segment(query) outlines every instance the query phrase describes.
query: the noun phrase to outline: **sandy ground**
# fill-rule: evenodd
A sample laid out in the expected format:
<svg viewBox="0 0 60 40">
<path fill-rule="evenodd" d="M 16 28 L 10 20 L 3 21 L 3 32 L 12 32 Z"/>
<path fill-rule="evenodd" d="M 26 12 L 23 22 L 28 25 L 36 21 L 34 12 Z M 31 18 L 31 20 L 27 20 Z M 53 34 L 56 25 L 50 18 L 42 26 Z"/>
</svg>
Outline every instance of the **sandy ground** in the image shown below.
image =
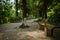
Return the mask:
<svg viewBox="0 0 60 40">
<path fill-rule="evenodd" d="M 19 25 L 19 23 L 18 24 L 16 23 L 14 25 L 13 24 L 9 24 L 10 26 L 6 26 L 4 25 L 5 27 L 2 28 L 0 28 L 0 40 L 53 40 L 53 38 L 49 37 L 47 37 L 45 32 L 41 30 L 39 30 L 39 25 L 37 23 L 29 23 L 28 25 L 30 26 L 29 28 L 24 28 L 23 30 L 22 28 L 15 28 L 14 26 L 16 25 Z M 12 25 L 13 25 L 13 26 Z M 6 28 L 5 28 L 6 27 Z"/>
</svg>

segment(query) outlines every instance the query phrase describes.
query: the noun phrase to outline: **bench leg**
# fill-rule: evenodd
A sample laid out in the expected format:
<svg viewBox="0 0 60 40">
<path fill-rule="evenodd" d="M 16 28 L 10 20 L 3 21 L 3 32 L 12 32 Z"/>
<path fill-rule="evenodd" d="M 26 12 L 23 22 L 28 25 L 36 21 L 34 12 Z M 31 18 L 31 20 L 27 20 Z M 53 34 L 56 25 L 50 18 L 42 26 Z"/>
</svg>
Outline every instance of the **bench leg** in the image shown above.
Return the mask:
<svg viewBox="0 0 60 40">
<path fill-rule="evenodd" d="M 46 34 L 47 37 L 48 33 L 47 35 L 48 30 L 47 32 L 48 29 L 45 27 L 44 26 L 44 30 Z"/>
<path fill-rule="evenodd" d="M 53 32 L 55 28 L 59 28 L 57 27 L 55 27 L 51 29 L 51 36 L 53 36 Z"/>
</svg>

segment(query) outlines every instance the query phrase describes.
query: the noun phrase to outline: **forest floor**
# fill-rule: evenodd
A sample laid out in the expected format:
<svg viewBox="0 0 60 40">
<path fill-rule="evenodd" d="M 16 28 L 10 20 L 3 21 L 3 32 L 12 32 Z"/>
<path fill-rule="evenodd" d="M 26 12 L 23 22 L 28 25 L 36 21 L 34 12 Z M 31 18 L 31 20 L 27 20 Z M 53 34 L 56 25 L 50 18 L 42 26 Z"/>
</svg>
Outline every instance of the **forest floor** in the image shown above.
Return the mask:
<svg viewBox="0 0 60 40">
<path fill-rule="evenodd" d="M 0 25 L 0 40 L 55 40 L 53 38 L 49 37 L 47 37 L 45 32 L 41 30 L 39 30 L 40 25 L 39 27 L 38 23 L 34 22 L 27 22 L 27 24 L 31 27 L 27 28 L 23 28 L 25 29 L 19 28 L 19 27 L 21 23 L 12 23 Z M 17 28 L 16 29 L 16 27 L 17 27 Z"/>
</svg>

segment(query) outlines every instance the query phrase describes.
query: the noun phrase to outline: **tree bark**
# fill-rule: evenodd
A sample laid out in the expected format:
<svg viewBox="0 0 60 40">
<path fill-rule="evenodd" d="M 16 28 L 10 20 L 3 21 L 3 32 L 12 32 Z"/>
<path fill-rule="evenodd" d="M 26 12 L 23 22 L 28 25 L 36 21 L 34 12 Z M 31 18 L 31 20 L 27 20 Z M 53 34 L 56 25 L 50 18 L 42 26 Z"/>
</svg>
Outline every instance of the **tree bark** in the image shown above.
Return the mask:
<svg viewBox="0 0 60 40">
<path fill-rule="evenodd" d="M 16 15 L 18 18 L 18 0 L 15 0 L 16 4 Z"/>
<path fill-rule="evenodd" d="M 44 18 L 45 26 L 45 32 L 47 33 L 47 29 L 46 25 L 47 19 L 47 11 L 48 7 L 52 2 L 52 0 L 44 0 L 43 9 Z M 46 35 L 47 35 L 48 34 L 46 34 Z"/>
<path fill-rule="evenodd" d="M 22 18 L 23 24 L 26 25 L 26 20 L 27 12 L 26 1 L 27 0 L 22 0 L 22 13 L 23 11 Z"/>
</svg>

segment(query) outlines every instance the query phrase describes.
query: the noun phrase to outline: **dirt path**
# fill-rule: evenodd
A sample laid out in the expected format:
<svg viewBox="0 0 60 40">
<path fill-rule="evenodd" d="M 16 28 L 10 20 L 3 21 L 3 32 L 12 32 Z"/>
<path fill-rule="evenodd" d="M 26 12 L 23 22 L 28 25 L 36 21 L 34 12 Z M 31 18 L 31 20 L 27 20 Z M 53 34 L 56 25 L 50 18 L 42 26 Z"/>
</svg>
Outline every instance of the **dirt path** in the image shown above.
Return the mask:
<svg viewBox="0 0 60 40">
<path fill-rule="evenodd" d="M 44 31 L 39 30 L 39 25 L 36 22 L 32 22 L 32 23 L 27 23 L 31 27 L 23 29 L 22 28 L 16 28 L 16 29 L 14 29 L 15 27 L 14 27 L 16 25 L 18 26 L 20 23 L 16 24 L 15 22 L 14 24 L 9 24 L 8 27 L 6 26 L 0 30 L 4 29 L 6 27 L 7 28 L 7 30 L 5 29 L 5 30 L 3 30 L 2 32 L 0 32 L 0 40 L 53 40 L 52 38 L 46 36 Z M 13 25 L 12 27 L 11 25 Z M 10 26 L 9 26 L 10 25 Z"/>
</svg>

